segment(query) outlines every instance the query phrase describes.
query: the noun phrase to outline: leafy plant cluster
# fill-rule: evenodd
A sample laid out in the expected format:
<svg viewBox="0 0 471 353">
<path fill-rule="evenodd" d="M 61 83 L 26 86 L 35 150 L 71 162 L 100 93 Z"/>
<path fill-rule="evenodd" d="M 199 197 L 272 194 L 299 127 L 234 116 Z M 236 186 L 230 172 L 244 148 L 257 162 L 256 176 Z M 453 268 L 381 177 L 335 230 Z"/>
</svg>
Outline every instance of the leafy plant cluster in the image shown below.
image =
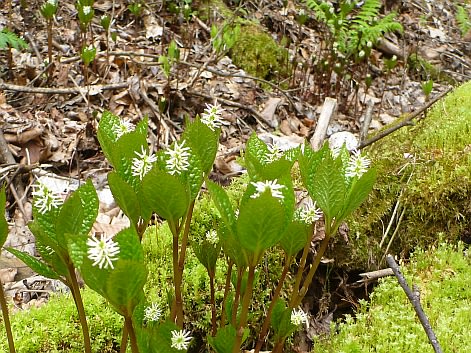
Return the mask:
<svg viewBox="0 0 471 353">
<path fill-rule="evenodd" d="M 351 157 L 345 147 L 332 152 L 327 145 L 315 152 L 307 143 L 295 149 L 283 151 L 276 146 L 266 145 L 255 134 L 248 140 L 244 156 L 249 180 L 234 200 L 224 188 L 208 179 L 217 151 L 221 124 L 220 107 L 208 105 L 205 114 L 188 123 L 181 137 L 168 148 L 152 152 L 147 143 L 147 118 L 135 126 L 108 112 L 102 114 L 98 129 L 98 136 L 103 152 L 113 169 L 108 175 L 108 183 L 116 201 L 130 221 L 130 226 L 115 235 L 89 234 L 98 212 L 98 198 L 91 180 L 83 184 L 64 201 L 41 184 L 35 187 L 33 202 L 34 221 L 28 225 L 35 236 L 40 259 L 11 248 L 7 249 L 40 274 L 61 281 L 69 288 L 76 307 L 84 341 L 85 352 L 92 352 L 89 317 L 78 285 L 77 269 L 88 287 L 106 299 L 110 307 L 123 318 L 121 350 L 130 342 L 131 352 L 175 352 L 188 349 L 195 333 L 186 319 L 200 316 L 191 311 L 201 309 L 191 303 L 193 298 L 201 298 L 201 289 L 209 300 L 203 315 L 210 322 L 198 319 L 201 336 L 218 353 L 237 352 L 249 341 L 258 353 L 266 343 L 269 330 L 274 352 L 281 352 L 287 339 L 304 324 L 308 323 L 308 316 L 299 308 L 330 240 L 336 233 L 339 226 L 367 197 L 375 180 L 375 169 L 368 169 L 369 161 L 357 152 Z M 299 173 L 310 199 L 305 205 L 297 208 L 291 173 L 295 161 L 299 166 Z M 217 212 L 217 217 L 200 215 L 191 226 L 196 204 L 200 202 L 203 182 Z M 325 234 L 312 265 L 307 263 L 313 230 L 321 217 L 323 211 Z M 155 235 L 147 226 L 154 213 L 166 221 L 165 227 Z M 275 253 L 282 254 L 281 275 L 278 268 L 264 266 L 265 260 Z M 299 270 L 292 274 L 294 282 L 286 289 L 287 278 L 300 251 Z M 160 242 L 159 250 L 145 252 L 142 244 Z M 8 313 L 4 312 L 6 332 L 11 336 L 11 325 L 7 323 Z M 269 302 L 256 303 L 262 293 L 270 298 Z M 158 279 L 153 281 L 149 269 L 156 270 Z M 1 227 L 2 244 L 8 229 Z M 205 275 L 209 282 L 197 280 Z M 192 280 L 187 282 L 186 276 L 193 276 Z M 266 285 L 269 278 L 274 286 Z M 196 258 L 202 266 L 195 266 Z M 165 266 L 160 271 L 155 265 Z M 199 347 L 194 339 L 195 350 Z"/>
<path fill-rule="evenodd" d="M 418 249 L 414 252 L 410 264 L 402 267 L 408 282 L 418 286 L 422 305 L 429 319 L 444 352 L 470 352 L 471 346 L 468 336 L 471 329 L 471 283 L 469 279 L 471 271 L 471 258 L 462 243 L 457 246 L 442 243 L 437 247 L 426 251 Z M 348 316 L 329 339 L 320 339 L 316 344 L 316 352 L 342 352 L 346 353 L 363 352 L 403 352 L 418 353 L 432 350 L 425 333 L 404 293 L 393 276 L 380 281 L 380 285 L 374 290 L 369 303 L 363 302 L 354 317 Z"/>
<path fill-rule="evenodd" d="M 319 83 L 315 93 L 316 102 L 322 101 L 324 97 L 333 96 L 342 99 L 342 95 L 348 96 L 353 82 L 363 84 L 366 89 L 371 85 L 371 78 L 368 71 L 368 63 L 372 50 L 384 35 L 391 32 L 402 32 L 403 28 L 399 22 L 395 21 L 396 13 L 392 12 L 382 17 L 380 11 L 383 3 L 379 0 L 367 0 L 363 1 L 349 0 L 338 1 L 335 7 L 331 1 L 306 0 L 307 7 L 312 10 L 316 21 L 323 25 L 326 36 L 323 46 L 312 56 L 315 75 L 314 81 Z"/>
</svg>

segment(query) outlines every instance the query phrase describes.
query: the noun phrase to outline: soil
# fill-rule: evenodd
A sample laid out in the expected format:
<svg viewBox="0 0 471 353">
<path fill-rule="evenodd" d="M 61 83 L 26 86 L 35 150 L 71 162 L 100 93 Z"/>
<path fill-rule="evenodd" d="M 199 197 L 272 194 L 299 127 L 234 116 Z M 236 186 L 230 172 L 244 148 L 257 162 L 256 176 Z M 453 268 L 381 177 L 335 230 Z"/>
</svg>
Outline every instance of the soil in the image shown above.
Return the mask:
<svg viewBox="0 0 471 353">
<path fill-rule="evenodd" d="M 8 214 L 11 230 L 8 245 L 34 253 L 34 241 L 24 225 L 31 219 L 30 187 L 37 177 L 47 172 L 58 180 L 82 180 L 91 177 L 99 191 L 106 185 L 106 174 L 110 169 L 101 152 L 96 137 L 97 120 L 104 109 L 136 123 L 146 115 L 150 117 L 149 141 L 156 149 L 168 146 L 182 131 L 185 118 L 202 113 L 207 103 L 220 103 L 229 124 L 223 127 L 221 145 L 212 178 L 227 183 L 241 170 L 234 161 L 252 132 L 281 137 L 295 143 L 312 137 L 323 102 L 316 93 L 322 85 L 309 63 L 316 52 L 325 44 L 326 30 L 312 15 L 302 26 L 296 19 L 304 4 L 291 1 L 225 2 L 228 8 L 247 20 L 254 20 L 278 42 L 289 37 L 286 47 L 291 61 L 299 63 L 285 79 L 274 74 L 259 78 L 252 77 L 232 63 L 230 54 L 218 57 L 211 48 L 210 24 L 221 27 L 225 12 L 216 7 L 207 15 L 198 1 L 189 4 L 195 15 L 187 18 L 174 7 L 180 2 L 144 2 L 141 16 L 134 16 L 128 9 L 128 1 L 99 0 L 94 3 L 95 18 L 90 27 L 92 35 L 83 36 L 77 23 L 74 2 L 59 2 L 59 9 L 53 23 L 53 66 L 45 65 L 48 55 L 47 26 L 39 11 L 42 1 L 14 2 L 0 11 L 0 24 L 26 39 L 28 50 L 1 50 L 0 116 L 0 178 L 15 186 L 8 194 Z M 405 32 L 388 34 L 380 44 L 372 49 L 371 60 L 362 68 L 374 75 L 371 87 L 365 92 L 364 88 L 336 92 L 340 107 L 327 132 L 328 136 L 340 130 L 358 134 L 362 125 L 368 99 L 374 103 L 370 128 L 371 133 L 395 121 L 401 114 L 414 111 L 453 84 L 464 82 L 471 77 L 471 32 L 461 33 L 456 19 L 457 1 L 389 1 L 383 1 L 382 13 L 396 11 Z M 372 285 L 356 284 L 358 273 L 341 273 L 327 266 L 322 267 L 317 286 L 307 295 L 307 304 L 323 328 L 333 317 L 352 310 L 361 298 L 367 297 Z M 180 49 L 180 58 L 167 78 L 159 61 L 172 39 Z M 80 59 L 80 48 L 85 40 L 97 48 L 97 59 L 85 69 Z M 103 195 L 101 213 L 110 223 L 122 225 L 115 209 Z M 116 40 L 110 40 L 98 21 L 103 14 L 112 14 Z M 398 65 L 387 75 L 383 61 L 394 55 L 398 56 Z M 430 97 L 426 97 L 421 84 L 433 77 L 434 84 Z M 419 54 L 425 61 L 414 66 L 409 59 Z M 435 71 L 424 68 L 424 62 L 431 64 Z M 8 148 L 2 148 L 2 140 L 6 141 Z"/>
</svg>

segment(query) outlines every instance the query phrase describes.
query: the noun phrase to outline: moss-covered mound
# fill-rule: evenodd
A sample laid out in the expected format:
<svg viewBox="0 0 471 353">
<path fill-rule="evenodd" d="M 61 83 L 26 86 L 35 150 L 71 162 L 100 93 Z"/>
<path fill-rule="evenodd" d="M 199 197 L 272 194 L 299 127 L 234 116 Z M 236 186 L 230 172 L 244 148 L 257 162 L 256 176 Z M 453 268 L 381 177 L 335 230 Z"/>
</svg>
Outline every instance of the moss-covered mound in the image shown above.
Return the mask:
<svg viewBox="0 0 471 353">
<path fill-rule="evenodd" d="M 349 244 L 338 236 L 331 249 L 331 253 L 339 266 L 351 269 L 374 269 L 384 265 L 383 256 L 387 252 L 398 255 L 406 255 L 417 246 L 426 247 L 437 242 L 440 233 L 445 240 L 454 241 L 461 239 L 469 243 L 471 230 L 471 81 L 459 87 L 432 107 L 425 118 L 412 127 L 403 128 L 376 143 L 368 152 L 373 162 L 378 169 L 378 177 L 375 188 L 370 197 L 349 223 Z"/>
<path fill-rule="evenodd" d="M 254 24 L 251 24 L 242 26 L 238 37 L 234 46 L 231 51 L 231 57 L 234 63 L 251 75 L 266 79 L 270 79 L 277 73 L 282 76 L 287 69 L 287 53 L 286 49 L 277 44 L 273 38 L 259 26 Z"/>
</svg>

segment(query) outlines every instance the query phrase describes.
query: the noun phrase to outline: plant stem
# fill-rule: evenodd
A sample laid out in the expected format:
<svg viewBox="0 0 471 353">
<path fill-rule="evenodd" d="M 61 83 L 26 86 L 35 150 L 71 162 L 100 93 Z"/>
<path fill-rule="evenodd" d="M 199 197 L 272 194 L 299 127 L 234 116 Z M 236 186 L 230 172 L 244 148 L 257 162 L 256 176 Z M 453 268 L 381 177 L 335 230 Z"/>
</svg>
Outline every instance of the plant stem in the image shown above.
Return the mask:
<svg viewBox="0 0 471 353">
<path fill-rule="evenodd" d="M 237 325 L 237 315 L 240 297 L 241 295 L 241 288 L 243 277 L 245 270 L 246 269 L 238 269 L 237 276 L 236 290 L 235 293 L 233 303 L 232 312 L 232 316 L 231 321 L 233 326 L 236 327 Z"/>
<path fill-rule="evenodd" d="M 71 262 L 69 260 L 68 267 L 69 276 L 68 280 L 71 286 L 70 287 L 77 309 L 82 329 L 83 335 L 85 352 L 90 353 L 92 352 L 91 348 L 91 344 L 86 316 L 82 299 L 74 268 Z"/>
<path fill-rule="evenodd" d="M 235 344 L 233 348 L 232 353 L 239 353 L 242 342 L 242 339 L 244 331 L 244 327 L 246 326 L 248 317 L 248 312 L 251 298 L 252 298 L 253 285 L 255 274 L 255 266 L 250 265 L 248 275 L 247 286 L 243 298 L 241 313 L 240 322 L 237 329 L 236 338 Z"/>
<path fill-rule="evenodd" d="M 9 348 L 9 352 L 11 353 L 15 353 L 14 341 L 13 338 L 9 316 L 9 314 L 5 297 L 5 295 L 2 283 L 0 279 L 0 305 L 2 309 L 3 318 L 4 320 L 4 324 L 7 336 Z"/>
<path fill-rule="evenodd" d="M 289 271 L 289 268 L 292 261 L 292 256 L 285 255 L 285 264 L 277 286 L 275 289 L 270 305 L 268 310 L 261 330 L 259 336 L 256 347 L 255 348 L 254 353 L 258 353 L 261 349 L 267 335 L 271 320 L 272 313 L 276 303 L 279 297 L 286 277 Z"/>
<path fill-rule="evenodd" d="M 54 66 L 52 64 L 52 19 L 48 19 L 47 22 L 48 50 L 48 63 L 49 67 L 48 72 L 48 80 L 51 80 L 53 74 L 53 70 Z"/>
<path fill-rule="evenodd" d="M 209 271 L 208 274 L 209 274 L 210 284 L 210 293 L 211 313 L 212 333 L 210 334 L 214 337 L 216 335 L 217 327 L 216 317 L 217 313 L 216 314 L 215 295 L 215 288 L 214 284 L 215 280 L 215 275 L 214 271 Z"/>
<path fill-rule="evenodd" d="M 173 257 L 174 277 L 175 295 L 174 302 L 172 306 L 172 318 L 180 328 L 183 328 L 183 322 L 184 318 L 183 311 L 182 286 L 182 282 L 186 252 L 190 227 L 195 201 L 193 201 L 190 205 L 189 209 L 187 213 L 180 248 L 178 244 L 180 229 L 175 228 L 173 236 Z"/>
<path fill-rule="evenodd" d="M 233 264 L 232 260 L 228 260 L 228 271 L 226 277 L 223 300 L 222 303 L 221 314 L 220 327 L 224 327 L 226 319 L 226 308 L 227 300 L 231 286 L 231 278 L 232 274 Z"/>
<path fill-rule="evenodd" d="M 125 325 L 127 329 L 129 336 L 131 345 L 131 349 L 132 353 L 139 353 L 138 344 L 137 345 L 137 340 L 133 326 L 132 320 L 131 316 L 125 316 Z"/>
<path fill-rule="evenodd" d="M 128 336 L 128 332 L 126 324 L 126 322 L 124 322 L 120 347 L 120 353 L 125 353 L 127 348 Z"/>
</svg>

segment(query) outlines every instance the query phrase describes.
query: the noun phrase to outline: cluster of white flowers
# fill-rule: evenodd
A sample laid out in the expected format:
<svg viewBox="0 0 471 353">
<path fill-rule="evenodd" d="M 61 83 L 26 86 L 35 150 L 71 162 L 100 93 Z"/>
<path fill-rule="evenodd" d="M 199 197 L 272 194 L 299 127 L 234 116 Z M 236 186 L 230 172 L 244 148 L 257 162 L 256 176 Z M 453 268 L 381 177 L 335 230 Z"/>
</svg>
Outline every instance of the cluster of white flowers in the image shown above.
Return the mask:
<svg viewBox="0 0 471 353">
<path fill-rule="evenodd" d="M 152 164 L 157 161 L 157 157 L 153 154 L 148 154 L 143 145 L 141 147 L 141 153 L 136 151 L 135 153 L 139 158 L 133 158 L 132 162 L 132 166 L 131 168 L 133 176 L 138 176 L 141 181 L 147 173 L 152 169 Z"/>
<path fill-rule="evenodd" d="M 294 309 L 291 314 L 291 323 L 296 326 L 298 326 L 302 324 L 305 324 L 308 329 L 309 325 L 309 319 L 307 314 L 301 309 Z"/>
<path fill-rule="evenodd" d="M 186 330 L 175 330 L 171 331 L 172 336 L 171 339 L 171 347 L 176 349 L 179 350 L 187 350 L 192 337 L 190 336 L 191 332 Z"/>
<path fill-rule="evenodd" d="M 91 10 L 91 6 L 84 6 L 82 10 L 84 15 L 86 16 L 90 14 Z"/>
<path fill-rule="evenodd" d="M 222 119 L 222 112 L 224 111 L 219 104 L 212 105 L 208 104 L 206 104 L 206 108 L 204 112 L 201 116 L 201 122 L 202 122 L 206 125 L 213 131 L 217 128 L 218 128 L 224 123 Z"/>
<path fill-rule="evenodd" d="M 122 119 L 120 119 L 119 122 L 112 127 L 114 133 L 116 134 L 118 140 L 122 135 L 134 131 L 135 127 L 130 121 Z"/>
<path fill-rule="evenodd" d="M 315 201 L 314 203 L 310 197 L 307 202 L 300 208 L 296 211 L 296 218 L 307 224 L 311 224 L 316 221 L 320 219 L 322 216 L 322 212 L 319 208 L 315 207 L 317 206 Z"/>
<path fill-rule="evenodd" d="M 144 313 L 144 320 L 148 321 L 147 322 L 151 321 L 156 322 L 161 318 L 162 313 L 160 308 L 157 303 L 152 303 L 151 305 L 145 308 Z"/>
<path fill-rule="evenodd" d="M 207 231 L 205 236 L 207 241 L 211 244 L 214 245 L 216 245 L 219 241 L 218 235 L 216 230 L 209 230 L 211 231 Z"/>
<path fill-rule="evenodd" d="M 113 261 L 118 260 L 117 256 L 120 251 L 119 245 L 113 241 L 112 236 L 103 235 L 99 239 L 94 235 L 87 240 L 88 252 L 87 250 L 88 258 L 92 261 L 94 261 L 93 266 L 98 265 L 99 269 L 105 268 L 106 270 L 109 266 L 112 270 L 114 268 Z"/>
<path fill-rule="evenodd" d="M 49 211 L 50 211 L 54 208 L 58 208 L 63 202 L 62 198 L 57 194 L 52 192 L 48 187 L 41 183 L 38 183 L 35 187 L 35 189 L 32 194 L 34 198 L 33 204 L 37 209 L 39 213 L 44 214 Z"/>
<path fill-rule="evenodd" d="M 188 147 L 184 147 L 186 141 L 182 141 L 180 145 L 175 141 L 173 149 L 170 148 L 164 153 L 171 157 L 167 160 L 166 165 L 167 171 L 172 175 L 176 174 L 180 174 L 188 169 L 189 165 L 189 160 L 190 154 L 188 151 L 191 149 Z"/>
<path fill-rule="evenodd" d="M 58 0 L 47 0 L 47 3 L 55 7 L 57 6 L 58 2 Z"/>
<path fill-rule="evenodd" d="M 256 187 L 256 192 L 250 196 L 252 197 L 250 198 L 257 198 L 261 196 L 264 192 L 269 191 L 273 197 L 278 198 L 282 200 L 285 198 L 280 190 L 284 188 L 285 186 L 277 183 L 277 179 L 274 180 L 269 180 L 258 182 L 251 182 L 252 185 Z"/>
<path fill-rule="evenodd" d="M 369 166 L 371 162 L 366 156 L 362 156 L 359 150 L 354 150 L 350 158 L 344 175 L 348 178 L 358 177 L 359 178 L 367 171 Z"/>
<path fill-rule="evenodd" d="M 283 151 L 280 146 L 277 142 L 275 142 L 267 144 L 267 146 L 269 153 L 264 156 L 263 158 L 263 162 L 268 163 L 274 162 L 275 161 L 279 159 L 283 156 Z"/>
</svg>

